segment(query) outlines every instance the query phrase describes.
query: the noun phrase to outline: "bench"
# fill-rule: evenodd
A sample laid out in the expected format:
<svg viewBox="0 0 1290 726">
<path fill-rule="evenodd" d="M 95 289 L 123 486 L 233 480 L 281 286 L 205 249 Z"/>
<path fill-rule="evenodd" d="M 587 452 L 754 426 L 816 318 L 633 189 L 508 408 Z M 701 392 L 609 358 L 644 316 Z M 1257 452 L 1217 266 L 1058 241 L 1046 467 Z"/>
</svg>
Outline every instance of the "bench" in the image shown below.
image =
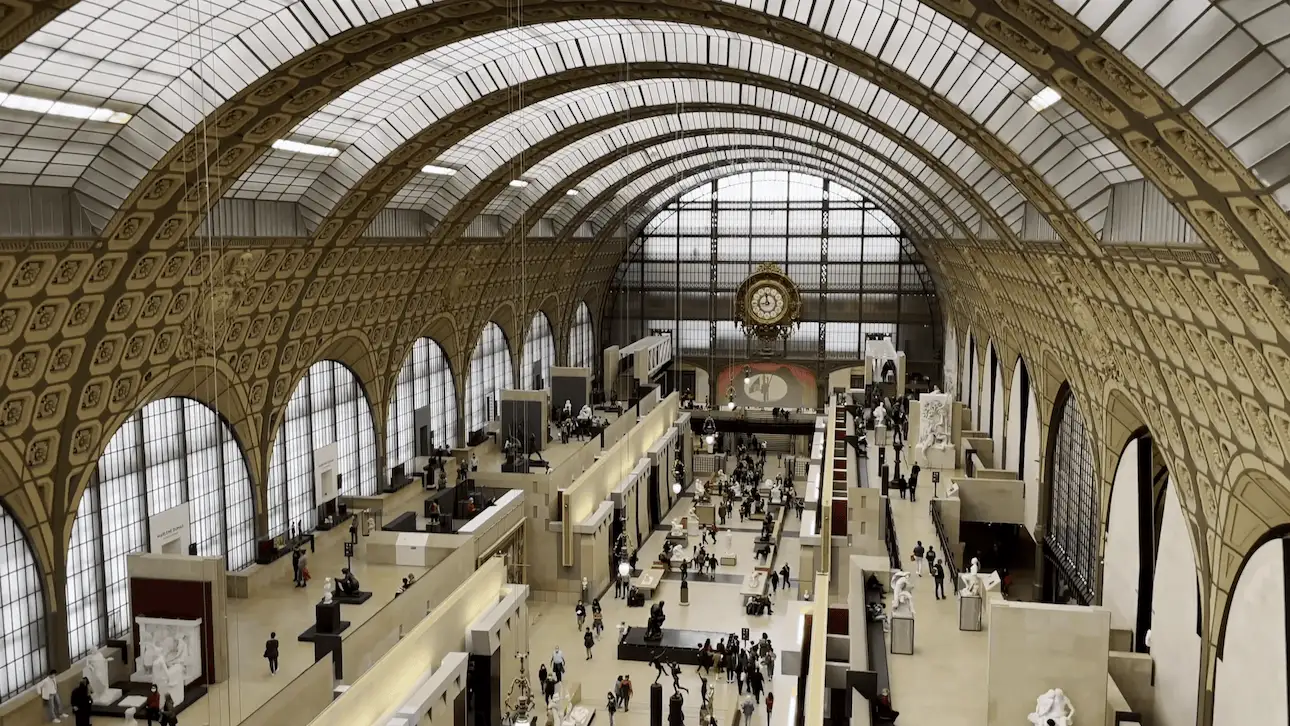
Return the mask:
<svg viewBox="0 0 1290 726">
<path fill-rule="evenodd" d="M 751 598 L 764 595 L 768 586 L 769 572 L 766 570 L 758 568 L 744 578 L 740 593 L 745 606 Z"/>
</svg>

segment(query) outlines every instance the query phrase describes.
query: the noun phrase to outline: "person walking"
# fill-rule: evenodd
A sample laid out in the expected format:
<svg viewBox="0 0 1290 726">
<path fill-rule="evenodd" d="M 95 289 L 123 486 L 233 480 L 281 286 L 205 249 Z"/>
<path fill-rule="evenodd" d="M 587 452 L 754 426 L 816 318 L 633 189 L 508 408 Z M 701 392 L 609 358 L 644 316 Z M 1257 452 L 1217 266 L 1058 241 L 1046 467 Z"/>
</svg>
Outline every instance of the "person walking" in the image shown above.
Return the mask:
<svg viewBox="0 0 1290 726">
<path fill-rule="evenodd" d="M 911 469 L 908 481 L 909 495 L 909 501 L 916 501 L 916 491 L 920 470 L 919 464 L 915 464 Z"/>
<path fill-rule="evenodd" d="M 771 720 L 774 703 L 774 699 L 773 692 L 768 692 L 766 696 L 765 702 L 767 722 L 769 724 Z"/>
<path fill-rule="evenodd" d="M 293 575 L 293 582 L 298 588 L 300 580 L 300 567 L 301 551 L 299 548 L 293 547 L 291 551 Z"/>
<path fill-rule="evenodd" d="M 773 680 L 775 669 L 776 654 L 773 649 L 768 649 L 764 656 L 764 662 L 766 670 L 766 676 Z"/>
<path fill-rule="evenodd" d="M 764 677 L 758 667 L 755 664 L 750 670 L 747 676 L 749 680 L 749 685 L 752 692 L 755 697 L 758 704 L 761 704 L 761 698 L 764 688 Z"/>
<path fill-rule="evenodd" d="M 737 683 L 738 693 L 742 695 L 744 690 L 745 682 L 745 677 L 748 667 L 748 653 L 746 649 L 740 649 L 738 656 L 732 664 L 734 667 Z"/>
<path fill-rule="evenodd" d="M 622 709 L 625 713 L 629 710 L 630 700 L 633 694 L 633 685 L 630 678 L 630 675 L 625 674 L 623 677 L 622 692 Z"/>
<path fill-rule="evenodd" d="M 308 553 L 302 549 L 300 552 L 298 572 L 298 578 L 297 587 L 304 588 L 311 577 L 308 567 Z"/>
<path fill-rule="evenodd" d="M 772 596 L 777 594 L 779 582 L 779 576 L 777 571 L 772 570 L 769 577 L 769 581 L 771 586 L 772 592 Z"/>
<path fill-rule="evenodd" d="M 560 648 L 556 645 L 551 659 L 552 671 L 556 683 L 562 682 L 562 678 L 566 667 L 565 657 Z"/>
<path fill-rule="evenodd" d="M 539 669 L 538 676 L 537 674 L 541 690 L 545 697 L 547 681 L 551 680 L 545 664 L 542 664 Z"/>
<path fill-rule="evenodd" d="M 275 675 L 278 669 L 279 653 L 279 642 L 276 637 L 276 632 L 271 632 L 270 637 L 265 644 L 264 657 L 268 662 L 271 675 Z"/>
<path fill-rule="evenodd" d="M 92 699 L 89 688 L 89 679 L 83 677 L 80 682 L 72 692 L 70 701 L 77 726 L 90 726 Z"/>
<path fill-rule="evenodd" d="M 929 568 L 934 579 L 935 595 L 935 599 L 945 599 L 944 590 L 944 580 L 945 574 L 941 563 L 937 562 Z"/>
<path fill-rule="evenodd" d="M 575 606 L 575 612 L 578 628 L 580 630 L 584 629 L 584 627 L 586 616 L 586 608 L 582 600 L 579 600 Z"/>
<path fill-rule="evenodd" d="M 911 559 L 915 562 L 917 575 L 922 577 L 922 567 L 926 551 L 920 539 L 913 549 L 913 553 Z"/>
<path fill-rule="evenodd" d="M 160 721 L 161 697 L 156 685 L 151 685 L 144 706 L 144 711 L 148 726 L 152 726 L 152 721 Z"/>
<path fill-rule="evenodd" d="M 788 563 L 785 563 L 780 570 L 780 574 L 783 582 L 783 586 L 787 589 L 790 585 L 790 575 L 791 571 Z"/>
<path fill-rule="evenodd" d="M 160 722 L 161 726 L 177 726 L 178 722 L 176 705 L 171 695 L 166 694 L 161 711 L 161 717 Z"/>
<path fill-rule="evenodd" d="M 556 680 L 548 680 L 545 684 L 543 691 L 545 702 L 547 706 L 550 706 L 552 698 L 555 698 Z"/>
<path fill-rule="evenodd" d="M 614 693 L 611 691 L 607 693 L 606 711 L 609 715 L 609 722 L 610 726 L 613 726 L 614 722 L 615 713 L 617 709 L 617 700 Z"/>
<path fill-rule="evenodd" d="M 37 687 L 38 693 L 45 704 L 49 719 L 53 723 L 61 723 L 61 718 L 66 716 L 59 692 L 56 680 L 57 670 L 51 669 L 45 678 L 40 681 Z"/>
<path fill-rule="evenodd" d="M 929 545 L 924 556 L 924 558 L 929 569 L 937 562 L 937 555 L 934 549 L 934 547 Z"/>
<path fill-rule="evenodd" d="M 604 627 L 602 611 L 597 601 L 593 603 L 593 629 L 596 637 L 599 638 L 603 635 Z"/>
<path fill-rule="evenodd" d="M 740 704 L 740 707 L 743 717 L 741 724 L 745 725 L 750 724 L 756 709 L 756 705 L 751 694 L 743 698 Z"/>
</svg>

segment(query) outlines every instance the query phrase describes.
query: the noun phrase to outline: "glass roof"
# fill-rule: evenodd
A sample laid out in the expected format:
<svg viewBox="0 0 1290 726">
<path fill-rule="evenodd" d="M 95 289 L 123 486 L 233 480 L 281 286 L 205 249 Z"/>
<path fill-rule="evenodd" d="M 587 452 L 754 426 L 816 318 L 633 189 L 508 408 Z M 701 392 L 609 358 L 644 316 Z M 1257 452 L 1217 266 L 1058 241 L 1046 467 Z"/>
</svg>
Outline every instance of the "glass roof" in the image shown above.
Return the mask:
<svg viewBox="0 0 1290 726">
<path fill-rule="evenodd" d="M 598 171 L 579 184 L 584 193 L 576 198 L 569 208 L 576 209 L 609 186 L 649 163 L 683 153 L 710 147 L 749 144 L 781 148 L 821 157 L 852 170 L 856 175 L 871 179 L 891 197 L 903 200 L 948 230 L 970 227 L 960 217 L 946 213 L 936 197 L 929 196 L 900 175 L 893 168 L 874 159 L 863 151 L 842 142 L 823 140 L 817 144 L 811 144 L 804 134 L 802 140 L 790 140 L 765 134 L 755 128 L 745 133 L 724 133 L 670 140 L 610 165 Z M 568 172 L 597 159 L 595 146 L 582 154 L 574 154 Z M 719 128 L 728 125 L 719 120 L 715 123 L 686 117 L 685 121 L 702 127 Z M 794 134 L 794 127 L 787 125 L 780 131 L 790 135 Z M 616 139 L 605 138 L 605 147 L 612 149 Z M 857 167 L 850 159 L 860 160 L 866 167 Z M 623 138 L 621 143 L 630 143 L 631 138 Z"/>
<path fill-rule="evenodd" d="M 364 173 L 427 125 L 497 89 L 569 68 L 628 62 L 668 62 L 730 67 L 816 87 L 908 134 L 969 179 L 997 174 L 975 150 L 913 106 L 856 75 L 791 49 L 738 34 L 663 22 L 604 20 L 562 22 L 502 31 L 452 45 L 402 63 L 359 84 L 302 123 L 292 138 L 329 146 L 349 144 L 324 172 L 316 176 L 299 198 L 307 212 L 321 214 L 335 206 L 342 191 L 353 187 Z M 1093 201 L 1088 220 L 1098 226 L 1106 202 L 1096 203 L 1111 183 L 1137 177 L 1136 167 L 1080 115 L 1062 103 L 1039 116 L 1026 102 L 1040 85 L 1014 65 L 982 58 L 978 44 L 963 40 L 918 71 L 983 126 L 999 133 L 1077 208 Z M 240 196 L 249 193 L 283 199 L 288 188 L 301 188 L 300 171 L 280 167 L 282 157 L 270 154 L 244 175 L 238 186 Z M 1023 200 L 1007 182 L 991 200 L 1000 216 L 1010 217 Z M 779 93 L 775 98 L 758 97 L 757 104 L 770 108 L 786 99 Z M 946 85 L 947 75 L 961 78 L 963 86 Z M 460 163 L 474 166 L 473 158 Z"/>
<path fill-rule="evenodd" d="M 861 191 L 891 214 L 902 220 L 902 226 L 918 237 L 928 237 L 934 229 L 923 222 L 925 216 L 904 202 L 895 200 L 869 177 L 859 175 L 829 158 L 790 149 L 771 148 L 743 150 L 714 150 L 671 162 L 657 169 L 635 176 L 614 197 L 613 201 L 594 210 L 589 220 L 598 228 L 605 228 L 619 211 L 626 207 L 632 211 L 627 218 L 629 228 L 653 216 L 653 206 L 666 202 L 702 176 L 693 176 L 696 169 L 720 163 L 717 176 L 727 175 L 742 166 L 769 164 L 776 168 L 804 170 L 838 180 Z M 664 191 L 644 197 L 645 193 L 657 185 L 663 185 Z"/>
<path fill-rule="evenodd" d="M 447 46 L 396 66 L 359 85 L 301 124 L 294 138 L 346 148 L 320 175 L 314 163 L 291 162 L 279 154 L 269 155 L 239 183 L 239 192 L 275 199 L 300 199 L 308 214 L 321 215 L 371 166 L 428 123 L 492 90 L 567 67 L 631 61 L 664 61 L 731 66 L 821 88 L 908 132 L 970 179 L 986 163 L 973 151 L 915 108 L 850 73 L 780 46 L 736 34 L 661 22 L 601 20 L 560 22 L 503 31 Z M 100 154 L 88 173 L 83 166 L 79 190 L 106 206 L 116 207 L 147 168 L 210 109 L 313 41 L 342 30 L 350 16 L 374 19 L 393 10 L 385 5 L 347 13 L 331 3 L 305 2 L 288 8 L 275 4 L 164 4 L 151 9 L 132 2 L 105 8 L 83 3 L 42 30 L 0 62 L 3 80 L 127 103 L 149 103 L 111 143 L 118 154 Z M 1036 161 L 1077 208 L 1111 183 L 1134 173 L 1122 153 L 1095 147 L 1101 136 L 1080 116 L 1060 105 L 1040 118 L 1025 102 L 1041 85 L 1016 65 L 947 19 L 916 3 L 855 0 L 835 4 L 824 17 L 803 18 L 928 82 L 989 129 L 1000 132 L 1024 158 Z M 3 159 L 0 172 L 21 172 L 29 183 L 39 178 L 32 161 L 8 170 Z M 60 159 L 58 167 L 72 178 L 76 159 Z M 39 134 L 29 118 L 15 136 Z M 51 73 L 59 64 L 85 72 Z M 1020 205 L 1010 199 L 1001 211 Z M 135 46 L 135 33 L 148 40 Z M 785 14 L 798 14 L 788 3 Z"/>
<path fill-rule="evenodd" d="M 532 183 L 527 188 L 508 191 L 492 203 L 486 213 L 513 217 L 580 168 L 634 142 L 687 129 L 734 128 L 771 131 L 837 147 L 879 169 L 894 182 L 919 196 L 922 204 L 933 204 L 926 192 L 916 190 L 907 174 L 921 180 L 939 199 L 943 199 L 972 229 L 978 217 L 970 202 L 913 155 L 899 148 L 891 163 L 834 136 L 814 128 L 773 117 L 731 112 L 685 112 L 685 104 L 673 107 L 680 113 L 642 118 L 583 138 L 542 159 L 535 159 L 516 171 Z M 421 175 L 393 200 L 396 206 L 421 208 L 440 218 L 478 182 L 534 144 L 565 127 L 566 122 L 579 123 L 598 116 L 603 107 L 613 113 L 613 107 L 581 102 L 554 111 L 528 128 L 541 129 L 542 137 L 523 137 L 517 133 L 492 145 L 471 165 L 454 163 L 460 148 L 478 148 L 473 134 L 441 157 L 435 163 L 460 169 L 453 178 Z M 850 131 L 858 137 L 883 138 L 875 133 L 846 119 L 831 124 L 839 133 Z M 722 98 L 722 86 L 737 93 L 739 85 L 720 82 L 705 82 L 710 87 L 705 97 Z M 511 116 L 480 131 L 478 135 L 491 136 L 508 127 Z M 811 111 L 794 115 L 809 118 L 818 110 L 827 119 L 827 110 L 810 103 Z M 662 86 L 669 89 L 706 88 L 698 84 L 691 86 Z M 600 98 L 620 98 L 624 95 L 610 93 Z M 949 218 L 942 215 L 943 222 L 949 225 Z"/>
<path fill-rule="evenodd" d="M 1186 107 L 1268 186 L 1284 185 L 1290 174 L 1290 73 L 1290 4 L 1283 0 L 1225 0 L 1216 3 L 1203 0 L 1053 0 L 1142 68 Z M 1282 186 L 1276 192 L 1281 205 L 1290 209 L 1290 187 Z"/>
</svg>

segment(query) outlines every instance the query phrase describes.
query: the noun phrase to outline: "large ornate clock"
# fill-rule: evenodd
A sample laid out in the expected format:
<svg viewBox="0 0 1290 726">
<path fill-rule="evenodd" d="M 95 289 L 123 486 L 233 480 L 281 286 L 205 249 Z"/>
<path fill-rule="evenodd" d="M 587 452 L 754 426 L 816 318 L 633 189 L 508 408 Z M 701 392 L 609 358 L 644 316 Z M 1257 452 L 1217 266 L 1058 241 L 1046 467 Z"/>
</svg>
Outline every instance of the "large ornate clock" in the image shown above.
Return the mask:
<svg viewBox="0 0 1290 726">
<path fill-rule="evenodd" d="M 735 296 L 735 312 L 736 322 L 747 334 L 768 342 L 787 338 L 791 330 L 799 322 L 802 305 L 801 296 L 797 286 L 775 263 L 761 263 L 751 275 L 742 282 Z"/>
</svg>

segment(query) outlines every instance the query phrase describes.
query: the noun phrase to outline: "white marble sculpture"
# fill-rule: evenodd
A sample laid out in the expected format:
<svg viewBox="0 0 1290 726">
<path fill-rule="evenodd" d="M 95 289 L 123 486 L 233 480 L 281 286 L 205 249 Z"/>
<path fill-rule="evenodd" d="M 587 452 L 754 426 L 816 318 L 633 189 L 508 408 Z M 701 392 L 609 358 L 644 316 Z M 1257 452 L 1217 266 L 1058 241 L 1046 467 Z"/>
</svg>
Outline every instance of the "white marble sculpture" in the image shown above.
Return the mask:
<svg viewBox="0 0 1290 726">
<path fill-rule="evenodd" d="M 585 404 L 580 410 L 578 415 L 578 419 L 584 421 L 589 421 L 593 416 L 593 410 L 589 404 Z"/>
<path fill-rule="evenodd" d="M 733 554 L 733 532 L 727 528 L 724 533 L 724 540 L 725 546 L 724 553 L 727 555 Z"/>
<path fill-rule="evenodd" d="M 669 536 L 671 537 L 682 538 L 686 537 L 686 533 L 683 524 L 676 518 L 671 519 L 671 528 Z"/>
<path fill-rule="evenodd" d="M 134 618 L 139 634 L 140 649 L 136 670 L 130 680 L 155 684 L 163 697 L 169 693 L 176 704 L 184 702 L 184 687 L 201 676 L 203 672 L 201 641 L 201 620 L 166 619 L 141 617 Z"/>
<path fill-rule="evenodd" d="M 1035 711 L 1027 717 L 1033 726 L 1073 726 L 1075 713 L 1074 706 L 1059 687 L 1048 691 L 1037 698 Z"/>
<path fill-rule="evenodd" d="M 86 661 L 83 671 L 84 675 L 89 681 L 89 685 L 94 703 L 98 705 L 111 705 L 121 698 L 123 690 L 110 687 L 108 659 L 100 651 L 96 650 L 91 652 Z"/>
<path fill-rule="evenodd" d="M 884 427 L 885 425 L 886 410 L 885 405 L 880 401 L 874 412 L 875 427 Z"/>
<path fill-rule="evenodd" d="M 959 485 L 955 482 L 951 482 L 946 492 L 946 498 L 952 498 L 956 497 L 960 489 Z"/>
<path fill-rule="evenodd" d="M 132 706 L 125 709 L 124 714 L 124 726 L 137 726 L 137 722 L 135 716 L 137 708 Z"/>
<path fill-rule="evenodd" d="M 972 557 L 970 562 L 969 571 L 974 575 L 979 574 L 980 563 L 978 558 Z"/>
<path fill-rule="evenodd" d="M 915 615 L 912 595 L 908 572 L 898 570 L 893 575 L 891 580 L 892 596 L 892 616 L 911 616 Z"/>
<path fill-rule="evenodd" d="M 323 593 L 322 604 L 327 605 L 332 604 L 335 587 L 334 583 L 331 577 L 326 577 L 323 584 Z"/>
<path fill-rule="evenodd" d="M 704 499 L 707 495 L 707 487 L 706 482 L 702 479 L 696 479 L 695 482 L 696 499 Z"/>
<path fill-rule="evenodd" d="M 563 407 L 563 412 L 564 418 L 572 418 L 572 409 L 571 400 L 567 399 Z"/>
<path fill-rule="evenodd" d="M 929 468 L 953 468 L 952 422 L 951 418 L 952 402 L 948 394 L 930 393 L 919 396 L 919 432 L 914 454 Z"/>
<path fill-rule="evenodd" d="M 997 572 L 993 572 L 986 574 L 980 574 L 975 569 L 967 572 L 961 572 L 959 576 L 962 584 L 960 595 L 965 596 L 984 597 L 985 593 L 993 590 L 1000 585 L 1001 579 Z"/>
</svg>

